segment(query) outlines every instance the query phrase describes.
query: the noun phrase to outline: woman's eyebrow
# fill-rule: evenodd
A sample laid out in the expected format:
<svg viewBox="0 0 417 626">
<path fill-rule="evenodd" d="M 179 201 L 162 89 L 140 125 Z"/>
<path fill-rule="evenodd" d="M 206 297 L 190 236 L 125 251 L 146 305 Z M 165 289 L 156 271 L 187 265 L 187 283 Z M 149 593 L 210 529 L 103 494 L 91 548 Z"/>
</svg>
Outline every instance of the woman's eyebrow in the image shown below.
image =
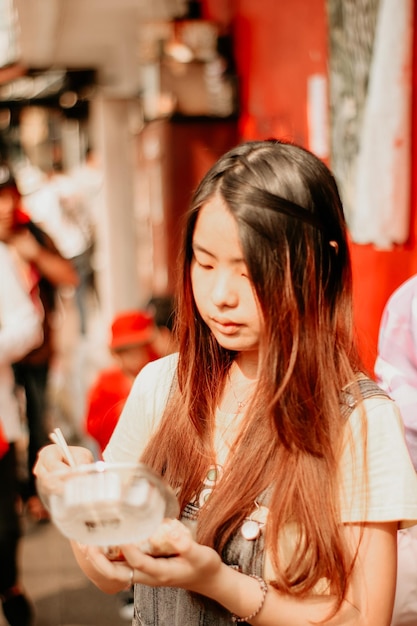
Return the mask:
<svg viewBox="0 0 417 626">
<path fill-rule="evenodd" d="M 213 257 L 215 257 L 215 255 L 211 252 L 195 241 L 193 241 L 192 246 L 193 251 L 198 251 Z"/>
<path fill-rule="evenodd" d="M 218 258 L 217 257 L 214 253 L 208 250 L 201 245 L 197 242 L 193 242 L 192 247 L 193 251 L 195 252 L 197 251 L 207 255 L 213 258 L 214 259 Z M 227 260 L 232 264 L 239 264 L 246 263 L 246 262 L 242 255 L 241 257 L 234 257 Z"/>
</svg>

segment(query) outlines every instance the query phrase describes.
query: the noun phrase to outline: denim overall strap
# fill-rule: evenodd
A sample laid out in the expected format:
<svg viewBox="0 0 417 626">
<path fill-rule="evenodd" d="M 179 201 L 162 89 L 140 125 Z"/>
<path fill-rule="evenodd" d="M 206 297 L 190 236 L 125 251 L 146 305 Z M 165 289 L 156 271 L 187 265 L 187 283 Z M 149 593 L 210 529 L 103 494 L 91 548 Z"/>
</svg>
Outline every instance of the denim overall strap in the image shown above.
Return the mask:
<svg viewBox="0 0 417 626">
<path fill-rule="evenodd" d="M 355 388 L 359 387 L 360 396 L 359 400 L 363 400 L 372 397 L 380 397 L 389 398 L 389 396 L 383 389 L 379 387 L 375 381 L 367 377 L 359 378 L 356 384 L 349 385 L 342 390 L 340 403 L 342 416 L 348 418 L 351 412 L 354 410 L 358 403 L 357 395 L 355 395 Z"/>
</svg>

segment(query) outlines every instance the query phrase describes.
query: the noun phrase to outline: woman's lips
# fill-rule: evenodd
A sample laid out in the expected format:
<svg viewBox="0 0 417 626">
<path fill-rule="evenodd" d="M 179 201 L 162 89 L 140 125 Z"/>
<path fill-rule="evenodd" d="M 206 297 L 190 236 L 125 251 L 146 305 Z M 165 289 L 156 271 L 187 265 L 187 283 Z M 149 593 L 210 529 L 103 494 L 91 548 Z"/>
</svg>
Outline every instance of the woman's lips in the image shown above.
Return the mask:
<svg viewBox="0 0 417 626">
<path fill-rule="evenodd" d="M 227 320 L 222 320 L 212 319 L 212 323 L 215 328 L 221 333 L 225 335 L 231 335 L 236 333 L 240 329 L 241 325 L 231 321 Z"/>
</svg>

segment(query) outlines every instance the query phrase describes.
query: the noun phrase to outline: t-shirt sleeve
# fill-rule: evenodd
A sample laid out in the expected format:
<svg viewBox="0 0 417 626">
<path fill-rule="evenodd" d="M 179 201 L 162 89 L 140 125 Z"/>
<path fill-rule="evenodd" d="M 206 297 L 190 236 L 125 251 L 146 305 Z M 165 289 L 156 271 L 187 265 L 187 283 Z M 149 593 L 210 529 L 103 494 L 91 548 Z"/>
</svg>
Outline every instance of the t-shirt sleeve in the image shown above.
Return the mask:
<svg viewBox="0 0 417 626">
<path fill-rule="evenodd" d="M 108 462 L 137 462 L 141 456 L 150 438 L 155 431 L 162 417 L 171 387 L 174 374 L 176 369 L 177 355 L 170 355 L 149 363 L 140 371 L 133 385 L 113 434 L 103 454 L 104 460 Z"/>
<path fill-rule="evenodd" d="M 346 433 L 340 465 L 341 489 L 341 513 L 343 522 L 373 522 L 398 521 L 401 528 L 417 524 L 417 476 L 413 467 L 405 441 L 403 423 L 398 409 L 394 402 L 388 399 L 378 397 L 367 399 L 353 411 L 346 425 Z"/>
</svg>

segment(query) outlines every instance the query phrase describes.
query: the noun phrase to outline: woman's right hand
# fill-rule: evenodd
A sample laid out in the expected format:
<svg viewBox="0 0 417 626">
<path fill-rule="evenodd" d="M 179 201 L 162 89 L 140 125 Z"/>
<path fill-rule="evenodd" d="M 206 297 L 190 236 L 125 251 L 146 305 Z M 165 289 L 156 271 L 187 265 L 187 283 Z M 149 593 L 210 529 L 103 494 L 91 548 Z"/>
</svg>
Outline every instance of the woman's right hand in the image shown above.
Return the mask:
<svg viewBox="0 0 417 626">
<path fill-rule="evenodd" d="M 53 491 L 56 480 L 56 472 L 60 470 L 65 470 L 69 468 L 68 463 L 62 450 L 57 444 L 51 444 L 44 447 L 39 451 L 36 463 L 34 464 L 33 472 L 43 489 L 47 491 Z M 87 464 L 94 462 L 94 458 L 92 452 L 86 448 L 77 446 L 70 446 L 70 450 L 74 459 L 76 465 Z"/>
</svg>

